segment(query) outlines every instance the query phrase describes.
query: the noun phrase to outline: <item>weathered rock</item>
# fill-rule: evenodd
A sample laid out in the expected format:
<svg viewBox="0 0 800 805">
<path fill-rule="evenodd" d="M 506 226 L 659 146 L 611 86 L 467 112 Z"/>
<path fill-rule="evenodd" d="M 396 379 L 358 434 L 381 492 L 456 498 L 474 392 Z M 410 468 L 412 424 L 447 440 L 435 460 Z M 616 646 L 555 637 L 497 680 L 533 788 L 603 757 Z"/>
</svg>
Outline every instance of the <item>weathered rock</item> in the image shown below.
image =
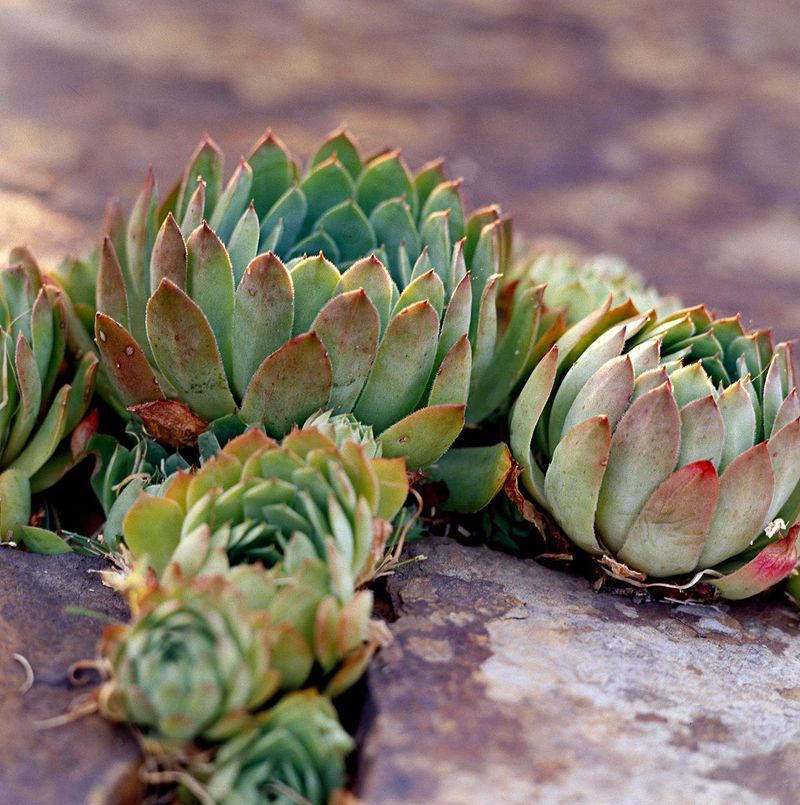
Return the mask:
<svg viewBox="0 0 800 805">
<path fill-rule="evenodd" d="M 122 600 L 102 585 L 96 571 L 103 566 L 102 560 L 76 555 L 46 557 L 0 548 L 0 745 L 2 752 L 0 783 L 0 802 L 21 805 L 110 805 L 137 801 L 139 793 L 137 777 L 139 750 L 131 734 L 93 715 L 53 729 L 37 729 L 36 722 L 66 713 L 75 698 L 87 692 L 85 688 L 73 688 L 66 675 L 72 662 L 94 658 L 96 644 L 103 627 L 102 620 L 65 612 L 66 607 L 81 607 L 115 620 L 127 617 Z M 32 665 L 35 683 L 25 694 L 19 692 L 27 676 L 22 666 L 11 655 L 20 654 Z"/>
<path fill-rule="evenodd" d="M 414 547 L 429 558 L 403 569 L 388 584 L 398 618 L 391 626 L 396 641 L 381 653 L 369 672 L 371 722 L 365 724 L 358 791 L 367 803 L 591 803 L 691 802 L 789 805 L 797 802 L 800 789 L 800 638 L 796 613 L 772 602 L 713 606 L 642 603 L 608 593 L 595 593 L 585 579 L 482 548 L 468 548 L 441 537 Z"/>
</svg>

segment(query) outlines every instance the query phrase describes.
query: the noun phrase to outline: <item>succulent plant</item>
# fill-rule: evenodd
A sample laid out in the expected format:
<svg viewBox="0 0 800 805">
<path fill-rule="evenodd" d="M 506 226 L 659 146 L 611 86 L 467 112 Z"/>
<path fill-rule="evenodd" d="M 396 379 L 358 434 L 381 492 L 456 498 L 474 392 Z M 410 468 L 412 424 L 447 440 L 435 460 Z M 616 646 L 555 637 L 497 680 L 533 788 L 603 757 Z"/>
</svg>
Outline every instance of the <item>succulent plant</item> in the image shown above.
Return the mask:
<svg viewBox="0 0 800 805">
<path fill-rule="evenodd" d="M 97 361 L 93 354 L 87 354 L 70 372 L 65 361 L 65 299 L 57 288 L 45 282 L 36 262 L 27 249 L 15 249 L 11 253 L 8 266 L 0 270 L 0 336 L 2 343 L 0 398 L 0 541 L 10 533 L 25 541 L 27 524 L 31 514 L 31 494 L 49 488 L 86 455 L 87 444 L 96 427 L 96 418 L 91 415 L 84 419 L 92 394 Z"/>
<path fill-rule="evenodd" d="M 640 274 L 631 268 L 623 258 L 602 254 L 587 257 L 572 251 L 533 246 L 524 258 L 511 264 L 501 280 L 501 295 L 521 281 L 526 280 L 546 286 L 543 295 L 543 312 L 541 326 L 543 332 L 559 317 L 565 330 L 599 308 L 611 295 L 613 304 L 619 305 L 629 299 L 642 311 L 653 309 L 662 318 L 682 307 L 674 296 L 662 296 L 653 288 L 646 285 Z"/>
<path fill-rule="evenodd" d="M 384 533 L 406 499 L 408 488 L 403 459 L 368 458 L 362 446 L 348 440 L 340 447 L 316 429 L 294 430 L 279 445 L 261 431 L 255 428 L 234 439 L 195 473 L 178 472 L 152 493 L 141 493 L 123 520 L 124 538 L 136 558 L 146 558 L 159 575 L 164 571 L 181 542 L 199 528 L 210 528 L 212 546 L 224 549 L 232 565 L 255 561 L 270 566 L 280 561 L 291 536 L 303 534 L 318 556 L 325 558 L 329 548 L 335 546 L 345 558 L 353 585 L 363 574 L 375 540 Z"/>
<path fill-rule="evenodd" d="M 362 445 L 347 440 L 340 447 L 316 429 L 295 430 L 278 445 L 261 431 L 253 430 L 231 441 L 194 475 L 180 472 L 151 494 L 141 493 L 122 522 L 125 539 L 137 560 L 151 565 L 166 588 L 187 576 L 224 575 L 246 591 L 252 608 L 269 612 L 282 650 L 276 662 L 286 688 L 293 689 L 305 684 L 316 662 L 325 678 L 327 691 L 335 696 L 359 678 L 385 634 L 371 621 L 372 593 L 361 589 L 381 567 L 388 541 L 393 533 L 391 522 L 406 499 L 408 487 L 402 459 L 368 458 Z M 247 567 L 232 567 L 244 563 L 258 563 Z M 266 574 L 260 565 L 272 567 Z"/>
<path fill-rule="evenodd" d="M 411 467 L 430 465 L 454 442 L 466 417 L 477 422 L 503 403 L 520 377 L 533 344 L 539 302 L 531 282 L 522 283 L 506 318 L 498 322 L 496 303 L 498 273 L 507 269 L 511 255 L 510 223 L 492 206 L 466 216 L 457 183 L 446 180 L 440 160 L 426 166 L 414 177 L 394 150 L 364 161 L 346 132 L 338 131 L 322 143 L 303 177 L 283 145 L 271 135 L 264 136 L 222 189 L 222 154 L 208 138 L 201 143 L 177 187 L 159 204 L 154 177 L 150 175 L 127 223 L 115 207 L 108 215 L 96 273 L 96 341 L 118 408 L 133 407 L 157 439 L 176 445 L 194 441 L 210 421 L 236 412 L 247 424 L 262 423 L 271 435 L 280 436 L 318 410 L 351 413 L 375 430 L 386 456 L 406 456 Z M 56 278 L 75 295 L 85 321 L 92 262 L 71 261 L 60 268 Z"/>
<path fill-rule="evenodd" d="M 146 730 L 151 741 L 180 744 L 200 739 L 221 740 L 237 732 L 249 719 L 251 713 L 262 706 L 281 686 L 281 675 L 272 664 L 273 636 L 268 614 L 250 608 L 242 592 L 221 576 L 188 577 L 172 583 L 169 588 L 155 587 L 138 598 L 131 624 L 108 626 L 100 649 L 110 665 L 112 676 L 100 689 L 99 702 L 102 713 L 111 719 L 132 723 Z"/>
<path fill-rule="evenodd" d="M 329 410 L 311 416 L 303 425 L 304 429 L 315 428 L 337 444 L 338 448 L 348 441 L 356 442 L 362 446 L 368 458 L 378 458 L 382 456 L 381 444 L 376 440 L 371 426 L 362 424 L 351 414 L 334 414 Z"/>
<path fill-rule="evenodd" d="M 334 791 L 342 786 L 344 781 L 344 760 L 353 748 L 353 741 L 340 724 L 335 710 L 329 700 L 313 691 L 306 691 L 287 695 L 268 711 L 259 715 L 256 722 L 221 746 L 208 773 L 203 776 L 203 783 L 212 800 L 220 805 L 250 805 L 254 803 L 272 803 L 276 805 L 294 805 L 301 801 L 310 805 L 326 805 Z"/>
<path fill-rule="evenodd" d="M 608 555 L 628 568 L 658 579 L 715 569 L 713 582 L 724 597 L 739 598 L 757 593 L 784 577 L 796 563 L 795 531 L 781 539 L 763 532 L 776 519 L 793 525 L 800 510 L 800 408 L 790 345 L 773 345 L 768 331 L 747 332 L 738 318 L 713 318 L 703 306 L 682 310 L 662 319 L 639 314 L 630 301 L 611 308 L 610 301 L 566 331 L 535 368 L 514 406 L 510 422 L 512 454 L 523 467 L 522 482 L 536 502 L 550 512 L 566 535 L 582 549 L 597 556 Z"/>
</svg>

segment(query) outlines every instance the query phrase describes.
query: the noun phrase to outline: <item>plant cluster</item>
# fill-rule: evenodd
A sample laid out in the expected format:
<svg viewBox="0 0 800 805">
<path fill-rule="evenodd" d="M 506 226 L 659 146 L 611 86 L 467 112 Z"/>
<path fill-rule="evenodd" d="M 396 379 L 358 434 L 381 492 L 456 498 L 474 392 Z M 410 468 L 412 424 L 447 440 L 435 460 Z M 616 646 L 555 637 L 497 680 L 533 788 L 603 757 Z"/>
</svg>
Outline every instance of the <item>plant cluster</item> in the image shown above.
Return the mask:
<svg viewBox="0 0 800 805">
<path fill-rule="evenodd" d="M 563 550 L 593 558 L 600 573 L 626 583 L 681 591 L 699 586 L 729 600 L 756 595 L 789 577 L 788 589 L 800 598 L 797 556 L 800 510 L 800 409 L 791 347 L 741 323 L 657 294 L 621 261 L 556 253 L 514 242 L 510 222 L 495 205 L 469 212 L 440 160 L 411 173 L 397 150 L 365 158 L 344 129 L 328 136 L 304 167 L 268 132 L 225 182 L 222 152 L 204 137 L 176 185 L 162 197 L 151 171 L 129 216 L 111 204 L 98 251 L 44 273 L 27 250 L 15 249 L 1 272 L 0 527 L 3 539 L 42 553 L 95 549 L 110 555 L 118 567 L 106 577 L 128 600 L 132 620 L 108 629 L 99 651 L 107 677 L 97 701 L 105 716 L 134 725 L 148 751 L 183 780 L 180 796 L 218 803 L 325 802 L 344 784 L 344 759 L 353 746 L 331 701 L 355 683 L 389 633 L 373 613 L 372 580 L 396 564 L 418 500 L 444 517 L 471 516 L 496 545 L 518 553 L 552 533 Z M 91 483 L 106 518 L 101 533 L 84 536 L 63 532 L 47 506 L 41 512 L 30 502 L 90 453 L 97 460 Z"/>
</svg>

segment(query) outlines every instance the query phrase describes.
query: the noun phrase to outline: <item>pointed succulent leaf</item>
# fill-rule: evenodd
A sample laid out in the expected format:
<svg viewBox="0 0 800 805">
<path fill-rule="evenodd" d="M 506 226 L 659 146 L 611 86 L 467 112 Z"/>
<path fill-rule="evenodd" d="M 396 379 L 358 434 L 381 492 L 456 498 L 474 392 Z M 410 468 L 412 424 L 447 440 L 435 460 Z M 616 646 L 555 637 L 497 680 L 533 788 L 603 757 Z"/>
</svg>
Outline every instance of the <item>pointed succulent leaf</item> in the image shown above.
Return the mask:
<svg viewBox="0 0 800 805">
<path fill-rule="evenodd" d="M 619 559 L 634 568 L 654 577 L 664 577 L 689 572 L 696 567 L 710 526 L 719 492 L 719 479 L 711 461 L 703 460 L 687 464 L 667 478 L 653 493 L 636 518 L 618 555 Z"/>
<path fill-rule="evenodd" d="M 178 504 L 171 500 L 141 493 L 125 517 L 123 523 L 123 531 L 126 543 L 136 558 L 142 560 L 147 559 L 159 577 L 166 568 L 179 542 L 184 513 Z"/>
<path fill-rule="evenodd" d="M 433 213 L 423 222 L 420 233 L 420 239 L 423 247 L 427 248 L 427 257 L 431 265 L 442 279 L 449 295 L 454 286 L 453 279 L 450 275 L 452 271 L 452 247 L 449 232 L 449 211 L 441 211 Z"/>
<path fill-rule="evenodd" d="M 284 144 L 268 130 L 254 147 L 246 159 L 252 169 L 252 189 L 251 193 L 254 206 L 259 218 L 263 218 L 277 200 L 291 186 L 294 176 L 294 170 L 290 156 Z"/>
<path fill-rule="evenodd" d="M 418 233 L 407 202 L 400 198 L 383 200 L 372 212 L 369 220 L 375 235 L 376 243 L 385 247 L 388 256 L 390 272 L 395 283 L 401 287 L 408 283 L 403 276 L 401 265 L 401 249 L 407 254 L 419 255 L 421 247 Z"/>
<path fill-rule="evenodd" d="M 240 400 L 251 379 L 263 361 L 291 338 L 294 312 L 294 291 L 291 277 L 280 259 L 269 251 L 256 257 L 249 265 L 235 293 L 232 338 L 233 344 L 233 387 Z"/>
<path fill-rule="evenodd" d="M 210 219 L 209 224 L 223 242 L 227 242 L 230 238 L 238 221 L 247 208 L 252 196 L 251 190 L 253 177 L 253 171 L 251 167 L 245 160 L 241 160 L 214 208 Z"/>
<path fill-rule="evenodd" d="M 147 304 L 147 325 L 149 342 L 159 369 L 180 394 L 182 399 L 201 417 L 209 421 L 233 412 L 235 403 L 228 385 L 225 369 L 209 321 L 199 306 L 174 284 L 165 278 Z"/>
<path fill-rule="evenodd" d="M 105 370 L 111 380 L 115 392 L 125 406 L 146 402 L 155 399 L 162 399 L 164 395 L 145 355 L 141 348 L 129 332 L 112 318 L 98 311 L 95 326 L 95 338 Z"/>
<path fill-rule="evenodd" d="M 31 477 L 39 470 L 52 455 L 64 435 L 64 425 L 66 421 L 68 396 L 70 390 L 70 386 L 62 386 L 56 395 L 44 419 L 37 429 L 35 435 L 30 439 L 25 448 L 10 465 L 10 468 L 16 469 Z"/>
<path fill-rule="evenodd" d="M 470 373 L 472 356 L 469 342 L 465 333 L 451 349 L 443 359 L 434 376 L 428 402 L 429 406 L 449 404 L 466 404 L 469 394 Z"/>
<path fill-rule="evenodd" d="M 99 267 L 97 278 L 97 307 L 98 311 L 107 315 L 124 327 L 129 328 L 129 317 L 127 296 L 124 279 L 114 246 L 110 238 L 106 237 L 101 246 Z"/>
<path fill-rule="evenodd" d="M 768 447 L 773 474 L 773 492 L 771 504 L 765 518 L 765 524 L 774 519 L 800 482 L 800 462 L 797 457 L 800 453 L 800 418 L 782 428 L 769 440 Z"/>
<path fill-rule="evenodd" d="M 510 444 L 513 457 L 523 467 L 522 478 L 525 485 L 538 502 L 544 502 L 544 493 L 536 475 L 536 466 L 531 451 L 531 444 L 534 432 L 550 396 L 555 380 L 558 361 L 558 348 L 555 344 L 545 355 L 528 378 L 512 408 L 509 420 Z"/>
<path fill-rule="evenodd" d="M 234 286 L 238 286 L 248 265 L 256 256 L 259 250 L 260 224 L 252 202 L 238 222 L 228 243 L 228 250 L 234 274 Z M 264 248 L 262 252 L 270 250 Z"/>
<path fill-rule="evenodd" d="M 634 381 L 634 371 L 630 355 L 620 355 L 609 360 L 592 374 L 576 396 L 565 417 L 556 441 L 560 440 L 565 433 L 584 420 L 594 416 L 603 415 L 608 419 L 609 427 L 613 430 L 625 412 L 632 396 Z"/>
<path fill-rule="evenodd" d="M 673 394 L 679 407 L 683 407 L 696 400 L 709 396 L 715 397 L 716 393 L 713 385 L 699 362 L 678 368 L 669 375 L 673 388 Z"/>
<path fill-rule="evenodd" d="M 272 246 L 273 250 L 278 254 L 285 254 L 297 241 L 303 229 L 303 224 L 307 216 L 308 202 L 304 193 L 298 186 L 292 186 L 281 196 L 276 201 L 262 222 L 260 236 L 262 245 L 276 227 L 280 226 L 281 234 L 277 243 Z"/>
<path fill-rule="evenodd" d="M 410 414 L 383 431 L 379 437 L 386 458 L 405 457 L 410 470 L 426 467 L 438 460 L 453 443 L 463 429 L 465 405 L 439 405 L 421 409 Z"/>
<path fill-rule="evenodd" d="M 763 435 L 767 439 L 771 433 L 777 413 L 784 399 L 782 384 L 780 363 L 776 354 L 770 362 L 764 382 L 762 400 Z"/>
<path fill-rule="evenodd" d="M 108 200 L 104 213 L 103 228 L 102 230 L 104 238 L 109 237 L 121 262 L 127 262 L 127 258 L 125 253 L 126 225 L 125 219 L 120 202 L 118 198 L 113 197 Z"/>
<path fill-rule="evenodd" d="M 539 306 L 542 296 L 536 287 L 524 289 L 523 303 L 516 308 L 509 324 L 499 343 L 495 345 L 491 362 L 473 372 L 473 381 L 471 387 L 468 414 L 469 421 L 479 421 L 490 414 L 504 403 L 521 378 L 527 362 L 528 351 L 533 342 L 539 319 Z"/>
<path fill-rule="evenodd" d="M 724 442 L 722 455 L 719 464 L 719 471 L 723 472 L 732 461 L 752 446 L 755 440 L 756 428 L 756 415 L 751 398 L 741 381 L 736 381 L 727 388 L 719 395 L 717 403 L 724 422 Z"/>
<path fill-rule="evenodd" d="M 189 199 L 188 205 L 180 221 L 181 232 L 184 238 L 189 236 L 202 222 L 205 218 L 206 182 L 198 178 L 196 187 Z"/>
<path fill-rule="evenodd" d="M 724 421 L 714 397 L 710 395 L 693 401 L 682 407 L 680 411 L 681 421 L 681 446 L 677 467 L 681 467 L 702 460 L 710 460 L 715 467 L 719 466 L 724 444 Z"/>
<path fill-rule="evenodd" d="M 22 536 L 20 529 L 28 524 L 31 516 L 31 491 L 29 477 L 25 472 L 17 469 L 9 468 L 0 474 L 0 540 L 5 541 L 9 539 L 9 534 Z"/>
<path fill-rule="evenodd" d="M 468 336 L 471 311 L 471 285 L 469 277 L 465 276 L 458 283 L 447 305 L 442 322 L 437 352 L 436 365 L 440 364 L 444 356 L 464 334 Z"/>
<path fill-rule="evenodd" d="M 396 316 L 400 311 L 420 301 L 427 300 L 433 307 L 438 317 L 441 317 L 444 304 L 444 286 L 439 276 L 433 269 L 414 279 L 402 292 L 392 311 L 392 317 Z"/>
<path fill-rule="evenodd" d="M 425 480 L 445 482 L 447 486 L 448 496 L 440 506 L 444 511 L 464 512 L 468 513 L 480 511 L 488 505 L 502 489 L 512 468 L 512 458 L 508 448 L 503 442 L 485 447 L 455 448 L 449 450 L 437 461 L 425 470 Z"/>
<path fill-rule="evenodd" d="M 187 268 L 187 247 L 178 224 L 170 213 L 164 221 L 156 238 L 150 263 L 150 291 L 155 290 L 163 278 L 168 278 L 181 289 L 186 290 Z M 116 318 L 108 309 L 104 309 L 112 318 Z M 124 325 L 125 321 L 118 319 L 119 323 Z"/>
<path fill-rule="evenodd" d="M 478 310 L 478 315 L 474 316 L 475 310 L 473 298 L 473 316 L 470 323 L 470 333 L 469 337 L 473 347 L 473 375 L 476 380 L 481 377 L 491 364 L 493 358 L 497 340 L 497 296 L 499 275 L 490 277 L 483 290 Z M 474 293 L 474 284 L 471 291 Z"/>
<path fill-rule="evenodd" d="M 30 324 L 31 332 L 31 345 L 42 382 L 48 374 L 54 343 L 54 319 L 53 310 L 47 294 L 44 290 L 40 290 L 37 295 L 32 308 Z M 57 363 L 60 366 L 63 356 L 58 356 Z"/>
<path fill-rule="evenodd" d="M 698 564 L 701 569 L 711 567 L 745 550 L 761 531 L 772 500 L 774 484 L 768 444 L 764 441 L 735 458 L 721 476 L 719 497 L 713 520 Z"/>
<path fill-rule="evenodd" d="M 379 500 L 375 516 L 391 522 L 399 512 L 408 496 L 409 486 L 405 460 L 401 458 L 387 458 L 381 457 L 372 460 L 371 464 L 377 478 L 379 486 Z"/>
<path fill-rule="evenodd" d="M 20 332 L 17 338 L 15 353 L 16 385 L 19 396 L 19 403 L 13 418 L 10 430 L 2 455 L 2 464 L 7 465 L 17 457 L 28 441 L 40 412 L 43 401 L 41 379 L 34 355 L 28 343 Z"/>
<path fill-rule="evenodd" d="M 353 181 L 347 171 L 338 160 L 332 158 L 317 165 L 300 183 L 299 188 L 304 194 L 308 204 L 304 227 L 302 233 L 307 234 L 326 211 L 354 196 L 355 190 Z"/>
<path fill-rule="evenodd" d="M 378 312 L 362 288 L 333 297 L 322 309 L 312 323 L 311 328 L 319 337 L 328 353 L 332 371 L 332 386 L 328 404 L 334 412 L 352 411 L 365 384 L 377 352 L 380 327 Z"/>
<path fill-rule="evenodd" d="M 482 229 L 471 257 L 465 248 L 465 258 L 470 269 L 470 275 L 472 283 L 473 313 L 473 318 L 477 317 L 479 304 L 483 293 L 484 287 L 491 277 L 498 273 L 497 244 L 497 237 L 499 222 L 487 225 Z"/>
<path fill-rule="evenodd" d="M 428 301 L 421 301 L 405 309 L 392 319 L 381 342 L 367 382 L 354 411 L 355 416 L 362 422 L 373 425 L 378 433 L 413 410 L 420 398 L 430 375 L 435 355 L 438 332 L 438 316 Z"/>
<path fill-rule="evenodd" d="M 800 401 L 798 397 L 796 389 L 792 388 L 783 401 L 775 417 L 770 435 L 773 436 L 784 427 L 791 422 L 800 417 Z"/>
<path fill-rule="evenodd" d="M 423 206 L 434 189 L 442 183 L 447 181 L 447 175 L 444 169 L 444 159 L 440 157 L 425 164 L 418 172 L 414 178 L 414 184 L 418 198 L 419 205 Z"/>
<path fill-rule="evenodd" d="M 368 216 L 382 201 L 403 196 L 409 205 L 413 217 L 416 217 L 417 207 L 416 193 L 407 169 L 403 163 L 399 151 L 391 151 L 373 159 L 365 166 L 356 183 L 356 201 Z"/>
<path fill-rule="evenodd" d="M 349 132 L 344 128 L 339 128 L 327 136 L 323 143 L 311 159 L 310 164 L 314 167 L 330 158 L 334 157 L 347 169 L 354 181 L 362 171 L 362 162 L 356 146 Z"/>
<path fill-rule="evenodd" d="M 440 211 L 449 211 L 447 218 L 450 241 L 454 243 L 465 236 L 465 225 L 463 205 L 460 189 L 463 180 L 444 182 L 438 185 L 428 196 L 422 208 L 420 219 L 425 222 L 431 214 Z"/>
<path fill-rule="evenodd" d="M 191 157 L 183 176 L 182 187 L 178 207 L 181 220 L 185 214 L 198 177 L 202 177 L 206 186 L 206 210 L 214 210 L 222 189 L 223 157 L 222 152 L 214 141 L 206 134 Z"/>
<path fill-rule="evenodd" d="M 190 235 L 187 241 L 187 284 L 186 291 L 190 299 L 202 310 L 214 335 L 215 341 L 227 373 L 232 373 L 232 358 L 231 327 L 234 302 L 234 281 L 231 263 L 227 251 L 219 238 L 205 222 Z"/>
<path fill-rule="evenodd" d="M 303 259 L 291 269 L 291 278 L 294 289 L 294 319 L 292 333 L 296 335 L 308 331 L 316 316 L 334 294 L 340 279 L 338 268 L 321 254 Z"/>
<path fill-rule="evenodd" d="M 602 552 L 595 533 L 595 514 L 608 459 L 611 440 L 611 433 L 608 420 L 605 416 L 600 415 L 585 420 L 567 432 L 556 448 L 544 479 L 544 497 L 557 522 L 572 541 L 584 550 L 596 555 Z"/>
<path fill-rule="evenodd" d="M 151 167 L 148 173 L 144 186 L 135 203 L 128 222 L 126 237 L 126 250 L 127 260 L 122 269 L 126 275 L 126 286 L 134 290 L 137 297 L 142 298 L 146 297 L 147 289 L 145 285 L 149 277 L 150 257 L 156 233 L 157 194 L 154 175 Z"/>
<path fill-rule="evenodd" d="M 274 436 L 281 436 L 288 432 L 293 425 L 302 423 L 314 412 L 327 407 L 332 385 L 331 365 L 326 350 L 316 333 L 310 332 L 295 337 L 265 359 L 253 377 L 245 393 L 240 410 L 241 417 L 247 424 L 263 424 L 268 434 Z"/>
<path fill-rule="evenodd" d="M 645 503 L 657 488 L 673 471 L 676 465 L 680 444 L 680 415 L 669 385 L 666 383 L 641 397 L 632 404 L 620 422 L 612 438 L 607 465 L 598 501 L 596 523 L 599 537 L 611 551 L 618 551 L 624 543 L 629 530 Z"/>
<path fill-rule="evenodd" d="M 365 214 L 351 198 L 326 211 L 318 220 L 316 226 L 327 234 L 336 244 L 340 261 L 348 263 L 371 252 L 377 246 L 372 228 Z"/>
<path fill-rule="evenodd" d="M 758 594 L 786 578 L 796 566 L 798 561 L 797 543 L 800 536 L 800 525 L 794 525 L 787 535 L 767 545 L 757 556 L 740 568 L 729 573 L 720 579 L 716 579 L 711 582 L 725 598 L 732 600 L 742 599 Z"/>
<path fill-rule="evenodd" d="M 370 299 L 379 314 L 382 335 L 388 325 L 392 308 L 393 284 L 388 271 L 378 258 L 374 256 L 370 256 L 356 262 L 342 274 L 336 293 L 340 294 L 362 288 Z"/>
</svg>

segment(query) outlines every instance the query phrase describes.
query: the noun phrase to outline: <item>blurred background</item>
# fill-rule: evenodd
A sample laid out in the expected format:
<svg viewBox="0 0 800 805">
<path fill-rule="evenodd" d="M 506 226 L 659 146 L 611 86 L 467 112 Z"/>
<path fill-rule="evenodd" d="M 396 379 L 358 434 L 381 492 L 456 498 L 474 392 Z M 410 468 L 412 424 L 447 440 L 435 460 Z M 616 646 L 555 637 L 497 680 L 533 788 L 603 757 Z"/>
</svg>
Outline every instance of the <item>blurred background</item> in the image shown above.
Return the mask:
<svg viewBox="0 0 800 805">
<path fill-rule="evenodd" d="M 0 0 L 0 252 L 25 241 L 45 260 L 88 249 L 97 237 L 106 196 L 114 192 L 129 207 L 151 162 L 165 191 L 205 130 L 225 149 L 231 167 L 269 125 L 298 154 L 307 155 L 320 138 L 344 120 L 368 150 L 400 145 L 412 167 L 445 154 L 451 175 L 465 177 L 465 193 L 473 206 L 497 200 L 515 216 L 518 232 L 574 239 L 587 249 L 617 253 L 630 261 L 663 291 L 677 291 L 687 303 L 704 300 L 721 312 L 741 311 L 755 324 L 773 324 L 783 338 L 800 332 L 800 10 L 791 0 L 535 0 L 284 0 L 175 0 L 149 3 L 126 0 Z"/>
</svg>

